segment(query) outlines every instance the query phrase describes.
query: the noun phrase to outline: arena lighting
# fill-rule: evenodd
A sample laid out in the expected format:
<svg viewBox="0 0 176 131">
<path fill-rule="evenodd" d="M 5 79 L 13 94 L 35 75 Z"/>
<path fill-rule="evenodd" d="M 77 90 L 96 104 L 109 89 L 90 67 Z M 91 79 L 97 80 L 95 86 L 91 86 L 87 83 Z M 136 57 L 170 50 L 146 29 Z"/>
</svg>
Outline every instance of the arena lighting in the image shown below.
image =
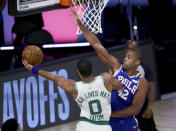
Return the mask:
<svg viewBox="0 0 176 131">
<path fill-rule="evenodd" d="M 0 50 L 14 50 L 14 46 L 3 46 L 5 47 L 0 47 Z"/>
<path fill-rule="evenodd" d="M 89 46 L 91 45 L 87 42 L 83 42 L 85 43 L 74 43 L 60 44 L 51 44 L 43 45 L 43 48 L 56 48 L 69 47 L 80 47 Z"/>
<path fill-rule="evenodd" d="M 137 30 L 138 27 L 136 25 L 132 27 L 134 28 L 132 29 Z"/>
<path fill-rule="evenodd" d="M 43 48 L 57 48 L 70 47 L 80 47 L 89 46 L 91 45 L 87 42 L 83 42 L 85 43 L 74 43 L 60 44 L 49 44 L 43 45 Z M 13 46 L 2 46 L 1 48 L 0 46 L 0 50 L 13 50 L 16 48 Z"/>
</svg>

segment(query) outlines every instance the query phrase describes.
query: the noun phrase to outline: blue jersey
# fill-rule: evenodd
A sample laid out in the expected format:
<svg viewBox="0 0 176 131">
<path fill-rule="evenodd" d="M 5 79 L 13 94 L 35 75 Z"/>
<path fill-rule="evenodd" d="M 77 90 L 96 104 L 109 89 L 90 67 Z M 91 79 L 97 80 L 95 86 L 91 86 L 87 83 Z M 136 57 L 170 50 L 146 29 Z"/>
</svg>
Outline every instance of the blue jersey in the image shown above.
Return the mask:
<svg viewBox="0 0 176 131">
<path fill-rule="evenodd" d="M 130 106 L 132 103 L 133 98 L 136 93 L 138 87 L 139 79 L 141 78 L 141 74 L 139 73 L 135 76 L 131 76 L 129 77 L 123 67 L 122 65 L 116 73 L 115 71 L 114 77 L 120 81 L 123 85 L 123 88 L 119 91 L 112 91 L 111 98 L 111 105 L 112 111 L 116 111 L 121 110 Z M 123 129 L 126 129 L 126 131 L 129 131 L 126 128 L 129 126 L 131 126 L 133 129 L 136 125 L 136 127 L 135 131 L 137 128 L 137 123 L 133 115 L 128 117 L 118 118 L 111 118 L 110 123 L 112 127 L 113 131 L 117 131 L 119 130 L 123 131 Z M 123 124 L 123 122 L 127 124 L 125 124 L 120 126 L 120 123 Z M 133 125 L 128 125 L 128 123 L 131 124 Z M 130 128 L 128 129 L 132 131 Z"/>
</svg>

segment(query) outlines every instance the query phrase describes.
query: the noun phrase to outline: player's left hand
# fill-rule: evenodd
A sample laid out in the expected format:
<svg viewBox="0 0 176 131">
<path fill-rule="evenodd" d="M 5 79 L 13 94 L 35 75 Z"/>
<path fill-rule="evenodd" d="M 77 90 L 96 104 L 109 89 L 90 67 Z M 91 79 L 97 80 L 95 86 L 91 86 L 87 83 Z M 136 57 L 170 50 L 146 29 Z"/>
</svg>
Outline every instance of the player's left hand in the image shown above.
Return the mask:
<svg viewBox="0 0 176 131">
<path fill-rule="evenodd" d="M 33 67 L 31 64 L 29 64 L 25 59 L 24 61 L 22 60 L 23 65 L 24 63 L 25 68 L 31 71 Z"/>
<path fill-rule="evenodd" d="M 148 119 L 152 117 L 152 107 L 147 107 L 142 116 L 144 119 Z"/>
</svg>

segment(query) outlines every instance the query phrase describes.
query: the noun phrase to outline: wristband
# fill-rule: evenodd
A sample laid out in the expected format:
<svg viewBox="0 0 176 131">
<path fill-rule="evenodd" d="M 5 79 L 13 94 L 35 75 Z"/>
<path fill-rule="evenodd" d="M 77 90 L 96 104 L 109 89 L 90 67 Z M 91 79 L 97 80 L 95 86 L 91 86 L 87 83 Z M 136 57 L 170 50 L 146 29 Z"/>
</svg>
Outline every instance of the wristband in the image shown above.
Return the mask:
<svg viewBox="0 0 176 131">
<path fill-rule="evenodd" d="M 38 75 L 38 71 L 41 69 L 38 67 L 33 67 L 32 69 L 32 73 Z"/>
</svg>

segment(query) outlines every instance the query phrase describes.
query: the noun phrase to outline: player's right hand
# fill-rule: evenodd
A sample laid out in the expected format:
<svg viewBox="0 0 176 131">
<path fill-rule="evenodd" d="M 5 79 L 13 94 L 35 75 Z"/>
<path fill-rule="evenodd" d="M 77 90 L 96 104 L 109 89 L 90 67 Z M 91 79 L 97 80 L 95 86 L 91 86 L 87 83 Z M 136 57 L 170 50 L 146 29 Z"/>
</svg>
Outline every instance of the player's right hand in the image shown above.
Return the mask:
<svg viewBox="0 0 176 131">
<path fill-rule="evenodd" d="M 23 65 L 24 63 L 25 68 L 31 71 L 33 67 L 31 64 L 29 64 L 25 59 L 24 61 L 22 60 Z"/>
</svg>

